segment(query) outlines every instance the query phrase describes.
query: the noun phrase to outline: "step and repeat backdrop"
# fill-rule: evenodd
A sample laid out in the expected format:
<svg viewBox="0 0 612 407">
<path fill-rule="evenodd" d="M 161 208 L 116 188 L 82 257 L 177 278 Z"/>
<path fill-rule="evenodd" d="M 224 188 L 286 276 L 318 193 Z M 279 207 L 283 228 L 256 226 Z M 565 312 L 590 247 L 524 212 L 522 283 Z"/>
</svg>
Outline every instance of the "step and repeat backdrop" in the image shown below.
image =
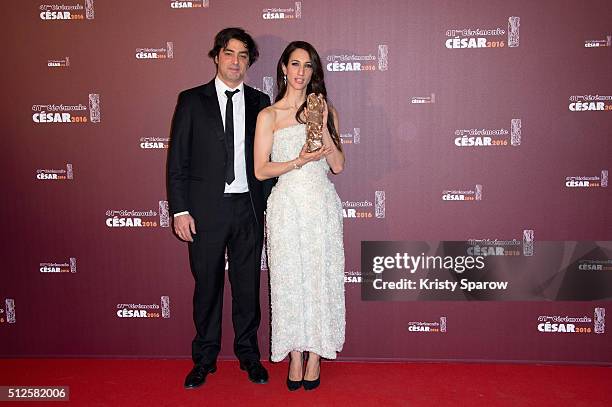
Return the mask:
<svg viewBox="0 0 612 407">
<path fill-rule="evenodd" d="M 341 360 L 455 360 L 611 363 L 612 237 L 609 171 L 612 166 L 612 3 L 605 1 L 446 1 L 134 0 L 27 0 L 4 5 L 5 58 L 2 69 L 5 94 L 0 103 L 5 144 L 3 209 L 3 268 L 0 289 L 0 338 L 2 356 L 190 357 L 193 283 L 186 246 L 173 235 L 164 185 L 170 126 L 179 91 L 210 81 L 216 70 L 207 55 L 217 31 L 230 25 L 246 28 L 260 45 L 261 58 L 248 71 L 247 83 L 275 98 L 275 66 L 284 47 L 293 39 L 311 42 L 321 55 L 331 104 L 339 111 L 341 140 L 348 159 L 344 173 L 331 177 L 343 202 L 346 262 L 347 335 Z M 264 357 L 268 358 L 270 334 L 267 265 L 262 258 L 262 325 L 259 332 Z M 222 357 L 232 357 L 231 296 L 226 284 Z"/>
</svg>

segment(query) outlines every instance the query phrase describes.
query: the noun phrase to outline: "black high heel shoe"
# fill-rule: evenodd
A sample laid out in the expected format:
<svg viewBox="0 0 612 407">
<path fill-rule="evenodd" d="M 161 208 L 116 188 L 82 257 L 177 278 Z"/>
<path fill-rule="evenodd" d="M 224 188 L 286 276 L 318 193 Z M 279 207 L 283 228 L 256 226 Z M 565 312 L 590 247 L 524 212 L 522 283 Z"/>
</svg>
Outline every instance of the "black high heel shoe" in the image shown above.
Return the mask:
<svg viewBox="0 0 612 407">
<path fill-rule="evenodd" d="M 302 382 L 305 391 L 306 390 L 307 391 L 316 389 L 320 384 L 320 377 L 321 373 L 320 369 L 321 359 L 319 356 L 319 376 L 317 379 L 313 380 L 309 380 L 303 379 Z"/>
<path fill-rule="evenodd" d="M 295 391 L 299 389 L 302 385 L 303 383 L 303 379 L 298 381 L 290 380 L 289 375 L 289 371 L 288 373 L 287 379 L 286 381 L 287 387 L 289 391 Z M 290 358 L 289 369 L 290 371 L 291 363 L 291 355 Z"/>
</svg>

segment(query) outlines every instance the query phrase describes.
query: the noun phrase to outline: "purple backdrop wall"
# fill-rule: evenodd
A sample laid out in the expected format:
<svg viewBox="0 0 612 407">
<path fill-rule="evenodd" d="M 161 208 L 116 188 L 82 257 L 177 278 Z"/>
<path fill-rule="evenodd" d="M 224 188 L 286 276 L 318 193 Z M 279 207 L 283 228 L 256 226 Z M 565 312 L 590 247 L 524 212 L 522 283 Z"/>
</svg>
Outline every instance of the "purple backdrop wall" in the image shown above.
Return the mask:
<svg viewBox="0 0 612 407">
<path fill-rule="evenodd" d="M 612 240 L 610 217 L 612 199 L 606 183 L 611 154 L 612 92 L 611 2 L 601 1 L 378 1 L 374 2 L 265 0 L 230 2 L 215 0 L 185 2 L 159 1 L 25 1 L 5 5 L 5 61 L 2 69 L 8 94 L 0 103 L 8 160 L 3 160 L 6 190 L 2 197 L 4 231 L 2 283 L 0 287 L 0 337 L 3 356 L 87 355 L 92 356 L 188 356 L 194 331 L 191 319 L 192 278 L 189 271 L 186 246 L 173 237 L 165 216 L 165 165 L 170 123 L 178 92 L 210 80 L 215 66 L 206 56 L 216 31 L 230 25 L 244 26 L 257 39 L 263 57 L 248 71 L 248 83 L 270 93 L 277 59 L 289 40 L 303 39 L 312 43 L 325 61 L 328 92 L 340 115 L 340 129 L 348 161 L 344 174 L 333 178 L 345 208 L 347 335 L 343 359 L 400 359 L 552 361 L 612 363 L 609 332 L 576 334 L 541 332 L 537 329 L 539 316 L 594 317 L 594 309 L 610 309 L 611 293 L 590 302 L 372 302 L 360 300 L 360 244 L 362 240 L 412 240 L 523 239 L 524 231 L 538 240 Z M 269 341 L 267 278 L 262 279 L 263 319 L 259 335 L 267 357 Z M 231 313 L 225 312 L 222 356 L 231 356 Z M 406 327 L 414 321 L 445 327 L 428 332 L 412 332 Z M 461 202 L 444 200 L 447 194 L 465 196 Z M 575 188 L 572 177 L 590 177 Z M 139 219 L 142 227 L 119 227 Z M 130 317 L 144 310 L 147 318 Z M 226 312 L 231 305 L 226 288 Z"/>
</svg>

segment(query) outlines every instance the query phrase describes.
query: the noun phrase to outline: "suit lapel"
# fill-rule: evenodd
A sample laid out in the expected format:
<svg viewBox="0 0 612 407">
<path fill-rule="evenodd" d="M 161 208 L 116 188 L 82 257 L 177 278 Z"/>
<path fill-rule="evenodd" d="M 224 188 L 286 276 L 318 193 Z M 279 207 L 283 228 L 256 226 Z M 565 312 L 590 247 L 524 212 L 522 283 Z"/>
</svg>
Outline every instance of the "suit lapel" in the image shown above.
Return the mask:
<svg viewBox="0 0 612 407">
<path fill-rule="evenodd" d="M 200 94 L 200 97 L 205 110 L 209 116 L 213 118 L 212 123 L 209 123 L 219 139 L 225 140 L 223 123 L 219 104 L 213 78 L 213 80 L 206 84 Z"/>
<path fill-rule="evenodd" d="M 259 105 L 257 93 L 251 88 L 245 85 L 244 87 L 245 91 L 245 150 L 246 148 L 245 154 L 247 158 L 247 163 L 251 165 L 250 161 L 253 155 L 254 141 L 256 123 Z"/>
<path fill-rule="evenodd" d="M 247 139 L 252 139 L 254 136 L 259 104 L 258 101 L 258 95 L 252 88 L 245 85 L 244 87 L 245 91 L 245 131 Z"/>
</svg>

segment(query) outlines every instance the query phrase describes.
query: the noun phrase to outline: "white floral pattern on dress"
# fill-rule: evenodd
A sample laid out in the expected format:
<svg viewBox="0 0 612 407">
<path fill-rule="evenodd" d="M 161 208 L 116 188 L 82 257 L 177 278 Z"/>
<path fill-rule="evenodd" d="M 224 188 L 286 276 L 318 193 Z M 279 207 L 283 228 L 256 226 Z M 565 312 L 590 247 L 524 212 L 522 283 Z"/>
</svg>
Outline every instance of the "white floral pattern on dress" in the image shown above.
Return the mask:
<svg viewBox="0 0 612 407">
<path fill-rule="evenodd" d="M 293 170 L 280 176 L 267 202 L 266 226 L 268 237 L 268 266 L 270 270 L 272 343 L 271 360 L 276 362 L 284 359 L 290 351 L 310 351 L 328 359 L 336 359 L 336 353 L 342 350 L 345 338 L 344 259 L 342 205 L 333 184 L 328 178 L 329 166 L 324 158 L 319 161 L 308 163 L 298 170 Z M 306 128 L 303 123 L 275 131 L 272 152 L 272 162 L 287 162 L 297 157 L 306 139 Z"/>
</svg>

